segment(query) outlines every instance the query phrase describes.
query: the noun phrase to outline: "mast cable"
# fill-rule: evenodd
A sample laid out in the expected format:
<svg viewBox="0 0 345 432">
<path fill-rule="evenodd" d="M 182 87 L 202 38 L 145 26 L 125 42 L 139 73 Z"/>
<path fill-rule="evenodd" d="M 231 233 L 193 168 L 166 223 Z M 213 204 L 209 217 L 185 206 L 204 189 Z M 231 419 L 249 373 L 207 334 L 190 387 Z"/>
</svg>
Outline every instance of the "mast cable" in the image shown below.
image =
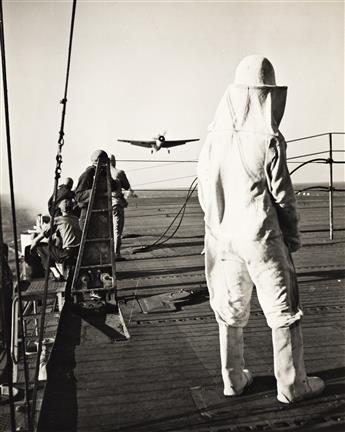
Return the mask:
<svg viewBox="0 0 345 432">
<path fill-rule="evenodd" d="M 19 263 L 18 242 L 16 214 L 14 193 L 13 170 L 12 162 L 11 141 L 10 129 L 9 112 L 7 76 L 5 52 L 4 25 L 2 0 L 0 2 L 0 35 L 1 53 L 2 69 L 3 91 L 4 100 L 5 122 L 6 136 L 7 144 L 8 164 L 10 191 L 12 224 L 14 242 L 15 258 L 16 280 L 18 299 L 18 308 L 20 324 L 20 328 L 23 350 L 24 382 L 25 381 L 24 397 L 26 406 L 26 411 L 29 430 L 31 430 L 32 425 L 31 420 L 29 397 L 29 373 L 28 364 L 25 351 L 26 343 L 23 314 L 23 307 L 21 291 L 21 285 Z M 10 387 L 10 399 L 13 405 L 13 388 Z"/>
<path fill-rule="evenodd" d="M 34 383 L 32 401 L 32 407 L 33 419 L 35 419 L 37 399 L 38 383 L 38 379 L 40 364 L 40 359 L 42 351 L 42 343 L 44 334 L 44 330 L 48 290 L 49 279 L 51 256 L 51 251 L 54 221 L 54 217 L 56 206 L 56 202 L 58 186 L 58 182 L 61 175 L 62 154 L 61 154 L 64 143 L 64 130 L 66 110 L 68 88 L 73 38 L 76 7 L 77 0 L 73 0 L 72 13 L 71 20 L 68 52 L 67 67 L 65 81 L 64 97 L 60 102 L 63 106 L 62 110 L 61 123 L 59 132 L 58 145 L 56 160 L 55 176 L 51 217 L 50 224 L 50 230 L 48 241 L 48 264 L 45 273 L 44 288 L 42 301 L 38 344 L 34 379 Z"/>
<path fill-rule="evenodd" d="M 9 401 L 10 409 L 11 431 L 16 432 L 15 406 L 14 408 L 13 382 L 13 363 L 11 357 L 11 340 L 12 331 L 8 332 L 7 328 L 8 324 L 6 321 L 6 302 L 7 302 L 5 290 L 6 284 L 6 278 L 5 271 L 6 273 L 5 264 L 5 252 L 3 238 L 2 210 L 1 195 L 0 196 L 0 257 L 1 261 L 0 266 L 0 283 L 2 287 L 0 300 L 1 306 L 1 323 L 3 331 L 2 337 L 4 341 L 4 345 L 6 353 L 7 376 L 9 388 Z"/>
</svg>

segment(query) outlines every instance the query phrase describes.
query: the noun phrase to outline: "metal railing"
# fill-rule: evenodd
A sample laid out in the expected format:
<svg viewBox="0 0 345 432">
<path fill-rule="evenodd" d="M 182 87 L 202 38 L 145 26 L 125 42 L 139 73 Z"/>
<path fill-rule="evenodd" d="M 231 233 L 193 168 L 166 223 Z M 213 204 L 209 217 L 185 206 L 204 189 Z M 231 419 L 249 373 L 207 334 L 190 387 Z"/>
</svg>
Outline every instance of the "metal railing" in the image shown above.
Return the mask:
<svg viewBox="0 0 345 432">
<path fill-rule="evenodd" d="M 328 153 L 328 158 L 313 158 L 313 159 L 301 162 L 297 167 L 290 172 L 290 175 L 294 174 L 297 170 L 311 163 L 323 163 L 329 165 L 329 183 L 328 187 L 322 186 L 315 186 L 306 189 L 317 188 L 327 191 L 329 196 L 329 238 L 332 239 L 334 238 L 334 192 L 339 191 L 344 191 L 343 189 L 335 188 L 334 185 L 334 181 L 333 164 L 344 164 L 345 162 L 344 160 L 340 161 L 333 160 L 333 154 L 336 152 L 345 152 L 345 150 L 333 150 L 333 135 L 345 135 L 345 132 L 329 132 L 327 133 L 319 134 L 300 138 L 287 141 L 289 143 L 315 138 L 317 137 L 328 136 L 329 149 L 327 151 L 310 154 L 307 156 L 319 154 Z M 298 157 L 292 157 L 287 159 L 288 161 L 294 159 Z M 299 157 L 305 157 L 305 154 Z"/>
<path fill-rule="evenodd" d="M 334 153 L 345 153 L 345 149 L 340 150 L 333 148 L 333 135 L 345 135 L 345 132 L 327 132 L 285 141 L 289 143 L 308 140 L 321 137 L 328 137 L 328 142 L 329 146 L 328 150 L 294 156 L 287 158 L 287 163 L 295 163 L 300 164 L 289 173 L 292 175 L 304 166 L 314 163 L 329 164 L 329 186 L 312 186 L 302 190 L 318 189 L 328 192 L 329 196 L 329 235 L 330 239 L 334 239 L 334 192 L 341 191 L 345 191 L 345 189 L 334 188 L 334 181 L 333 164 L 344 164 L 345 160 L 334 160 L 333 157 Z M 156 163 L 171 165 L 185 163 L 198 163 L 196 159 L 179 160 L 137 159 L 117 159 L 118 162 L 131 163 Z M 134 186 L 136 190 L 140 190 L 140 186 L 162 182 L 170 180 L 177 180 L 195 177 L 192 175 L 180 177 L 149 182 L 139 185 Z M 298 159 L 313 156 L 319 156 L 327 153 L 327 158 L 318 157 L 303 161 L 295 160 Z"/>
</svg>

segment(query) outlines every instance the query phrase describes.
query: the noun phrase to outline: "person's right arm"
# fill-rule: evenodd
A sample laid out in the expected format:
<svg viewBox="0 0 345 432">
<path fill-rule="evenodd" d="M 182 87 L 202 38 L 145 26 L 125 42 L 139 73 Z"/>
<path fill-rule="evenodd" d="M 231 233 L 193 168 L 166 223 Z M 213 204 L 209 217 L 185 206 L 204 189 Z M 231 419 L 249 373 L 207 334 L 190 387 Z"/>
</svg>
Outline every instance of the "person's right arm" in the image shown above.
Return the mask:
<svg viewBox="0 0 345 432">
<path fill-rule="evenodd" d="M 299 220 L 295 195 L 287 165 L 286 156 L 286 143 L 283 137 L 281 136 L 276 138 L 272 138 L 268 150 L 268 161 L 266 175 L 272 199 L 276 209 L 281 230 L 285 241 L 290 251 L 293 252 L 299 249 L 301 245 L 298 223 Z"/>
<path fill-rule="evenodd" d="M 43 232 L 42 232 L 36 236 L 32 241 L 30 248 L 30 250 L 33 250 L 41 240 L 45 237 Z"/>
<path fill-rule="evenodd" d="M 48 223 L 44 223 L 42 226 L 41 230 L 36 237 L 35 236 L 31 243 L 30 250 L 32 250 L 37 246 L 39 242 L 45 238 L 49 238 L 50 232 L 50 220 Z"/>
</svg>

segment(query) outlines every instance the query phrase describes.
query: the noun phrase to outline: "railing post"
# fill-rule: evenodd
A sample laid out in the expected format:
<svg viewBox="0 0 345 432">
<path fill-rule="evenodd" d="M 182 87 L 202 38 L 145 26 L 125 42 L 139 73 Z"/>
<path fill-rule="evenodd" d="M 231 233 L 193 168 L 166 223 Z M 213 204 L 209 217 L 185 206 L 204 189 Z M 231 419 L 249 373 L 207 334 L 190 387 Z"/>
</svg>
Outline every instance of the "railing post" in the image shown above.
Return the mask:
<svg viewBox="0 0 345 432">
<path fill-rule="evenodd" d="M 332 133 L 329 133 L 329 236 L 332 241 L 333 237 L 333 233 L 334 231 L 333 222 L 333 154 L 332 137 Z"/>
</svg>

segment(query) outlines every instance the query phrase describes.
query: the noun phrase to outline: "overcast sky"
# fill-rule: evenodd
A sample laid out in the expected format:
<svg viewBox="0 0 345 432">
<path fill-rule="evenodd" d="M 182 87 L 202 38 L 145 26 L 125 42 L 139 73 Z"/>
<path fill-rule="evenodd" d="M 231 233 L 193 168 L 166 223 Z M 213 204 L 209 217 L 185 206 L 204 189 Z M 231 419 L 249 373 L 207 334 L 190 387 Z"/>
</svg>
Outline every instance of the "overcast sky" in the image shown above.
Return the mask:
<svg viewBox="0 0 345 432">
<path fill-rule="evenodd" d="M 193 160 L 197 157 L 218 103 L 228 84 L 232 81 L 235 68 L 243 57 L 250 54 L 261 54 L 269 58 L 275 67 L 277 83 L 288 86 L 287 108 L 280 129 L 287 140 L 330 131 L 344 131 L 344 3 L 331 1 L 241 2 L 142 2 L 85 1 L 79 0 L 77 6 L 63 153 L 63 175 L 76 179 L 89 163 L 90 152 L 99 147 L 116 154 L 118 159 Z M 37 209 L 45 207 L 47 199 L 52 193 L 58 134 L 62 107 L 59 103 L 63 96 L 72 1 L 3 1 L 15 186 L 17 195 L 22 202 Z M 196 173 L 195 164 L 135 163 L 124 162 L 118 165 L 125 169 L 134 188 L 171 188 L 188 187 Z M 168 138 L 201 138 L 199 142 L 173 149 L 170 155 L 164 150 L 153 155 L 147 150 L 116 142 L 118 138 L 149 139 L 166 129 Z M 324 138 L 289 144 L 288 156 L 326 150 L 329 142 Z M 328 169 L 326 165 L 313 165 L 292 177 L 295 182 L 327 181 Z M 6 173 L 5 141 L 2 104 L 2 172 Z M 344 165 L 335 167 L 336 180 L 343 180 Z M 334 143 L 335 148 L 343 148 L 343 141 L 339 136 Z M 1 190 L 7 191 L 7 180 L 3 176 Z"/>
</svg>

